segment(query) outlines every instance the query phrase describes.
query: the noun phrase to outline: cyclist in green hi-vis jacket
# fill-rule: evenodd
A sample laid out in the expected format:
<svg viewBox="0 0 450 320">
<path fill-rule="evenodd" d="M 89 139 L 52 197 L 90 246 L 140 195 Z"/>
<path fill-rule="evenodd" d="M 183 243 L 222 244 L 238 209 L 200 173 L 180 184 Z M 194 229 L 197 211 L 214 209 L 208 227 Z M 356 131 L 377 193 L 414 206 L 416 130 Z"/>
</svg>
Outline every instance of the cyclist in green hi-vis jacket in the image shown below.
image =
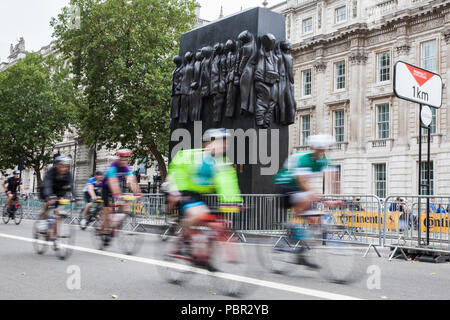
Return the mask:
<svg viewBox="0 0 450 320">
<path fill-rule="evenodd" d="M 220 211 L 225 212 L 238 212 L 242 201 L 236 172 L 231 163 L 225 155 L 226 151 L 226 138 L 229 136 L 225 129 L 210 129 L 205 132 L 203 143 L 203 149 L 180 150 L 173 159 L 169 166 L 168 174 L 172 179 L 171 191 L 175 189 L 181 194 L 180 199 L 180 205 L 182 218 L 181 225 L 184 231 L 185 242 L 189 244 L 189 232 L 192 227 L 202 224 L 202 216 L 210 212 L 209 208 L 203 200 L 201 195 L 214 193 L 218 194 L 220 205 Z"/>
</svg>

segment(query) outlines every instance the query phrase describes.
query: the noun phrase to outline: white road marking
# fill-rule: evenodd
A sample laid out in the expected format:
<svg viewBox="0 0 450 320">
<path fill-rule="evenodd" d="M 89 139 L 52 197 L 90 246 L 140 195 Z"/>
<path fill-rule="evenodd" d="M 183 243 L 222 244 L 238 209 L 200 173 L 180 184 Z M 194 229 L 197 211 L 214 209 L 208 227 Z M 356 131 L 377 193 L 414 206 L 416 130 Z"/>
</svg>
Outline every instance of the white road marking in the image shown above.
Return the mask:
<svg viewBox="0 0 450 320">
<path fill-rule="evenodd" d="M 177 269 L 183 271 L 188 271 L 211 276 L 255 285 L 263 287 L 285 291 L 319 298 L 334 300 L 360 300 L 359 298 L 311 289 L 264 280 L 220 272 L 212 273 L 206 270 L 194 267 L 168 262 L 153 259 L 127 255 L 88 248 L 77 246 L 63 245 L 66 247 L 73 250 L 100 255 L 105 256 L 132 261 L 168 268 Z M 35 239 L 11 235 L 0 233 L 0 237 L 27 242 L 35 242 Z"/>
</svg>

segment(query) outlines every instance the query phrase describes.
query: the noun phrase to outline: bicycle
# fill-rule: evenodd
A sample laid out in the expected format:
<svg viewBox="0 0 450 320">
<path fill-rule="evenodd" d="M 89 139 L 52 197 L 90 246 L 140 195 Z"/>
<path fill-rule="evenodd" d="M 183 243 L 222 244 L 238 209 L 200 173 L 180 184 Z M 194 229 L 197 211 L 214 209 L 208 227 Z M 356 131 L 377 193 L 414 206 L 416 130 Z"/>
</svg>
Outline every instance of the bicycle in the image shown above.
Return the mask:
<svg viewBox="0 0 450 320">
<path fill-rule="evenodd" d="M 258 245 L 258 257 L 265 269 L 274 273 L 289 275 L 296 270 L 295 266 L 302 265 L 319 272 L 322 277 L 331 282 L 345 284 L 358 281 L 365 273 L 369 258 L 363 258 L 361 252 L 356 244 L 343 240 L 342 236 L 345 226 L 338 223 L 332 211 L 323 208 L 309 211 L 302 215 L 296 222 L 282 223 L 287 232 L 280 236 L 275 236 L 275 243 L 271 245 Z"/>
<path fill-rule="evenodd" d="M 2 218 L 4 224 L 8 224 L 11 219 L 14 220 L 15 224 L 18 225 L 21 223 L 23 216 L 23 210 L 21 205 L 18 200 L 21 198 L 24 199 L 28 198 L 24 195 L 21 195 L 13 197 L 11 205 L 9 209 L 7 203 L 5 205 L 3 209 Z"/>
<path fill-rule="evenodd" d="M 202 220 L 201 227 L 193 227 L 191 231 L 191 245 L 187 252 L 184 244 L 182 235 L 166 233 L 157 249 L 157 253 L 164 261 L 174 263 L 186 265 L 185 267 L 177 268 L 158 268 L 162 276 L 168 282 L 180 285 L 192 278 L 192 268 L 205 268 L 212 273 L 221 271 L 241 275 L 248 275 L 247 255 L 244 249 L 243 243 L 232 237 L 233 231 L 229 212 L 224 214 L 221 210 L 203 215 Z M 235 281 L 224 279 L 220 277 L 213 277 L 214 286 L 226 295 L 237 296 L 244 294 L 243 286 L 245 284 Z M 217 270 L 210 270 L 210 266 L 217 267 Z"/>
<path fill-rule="evenodd" d="M 53 248 L 59 259 L 66 260 L 72 253 L 70 246 L 74 244 L 75 240 L 75 233 L 71 226 L 64 223 L 64 219 L 68 217 L 71 203 L 75 201 L 61 198 L 56 200 L 55 204 L 49 207 L 49 212 L 47 220 L 48 227 L 42 230 L 39 226 L 40 220 L 36 221 L 33 226 L 33 237 L 35 240 L 33 243 L 35 251 L 40 255 L 44 254 L 49 246 L 49 242 L 53 242 Z M 62 209 L 58 209 L 59 205 Z"/>
<path fill-rule="evenodd" d="M 141 196 L 124 195 L 120 198 L 123 202 L 111 205 L 112 212 L 107 215 L 107 234 L 101 234 L 98 227 L 94 228 L 93 235 L 94 246 L 99 250 L 104 250 L 113 238 L 118 237 L 119 239 L 118 243 L 120 248 L 125 254 L 130 255 L 136 254 L 140 248 L 143 242 L 143 238 L 142 234 L 133 230 L 133 224 L 134 214 L 131 210 L 131 204 L 137 201 Z"/>
<path fill-rule="evenodd" d="M 104 202 L 102 199 L 98 199 L 93 202 L 91 207 L 88 211 L 86 217 L 86 224 L 84 227 L 81 225 L 81 221 L 83 218 L 83 213 L 84 209 L 85 208 L 81 209 L 79 218 L 81 230 L 85 230 L 91 223 L 94 227 L 99 220 L 99 216 L 103 207 Z"/>
</svg>

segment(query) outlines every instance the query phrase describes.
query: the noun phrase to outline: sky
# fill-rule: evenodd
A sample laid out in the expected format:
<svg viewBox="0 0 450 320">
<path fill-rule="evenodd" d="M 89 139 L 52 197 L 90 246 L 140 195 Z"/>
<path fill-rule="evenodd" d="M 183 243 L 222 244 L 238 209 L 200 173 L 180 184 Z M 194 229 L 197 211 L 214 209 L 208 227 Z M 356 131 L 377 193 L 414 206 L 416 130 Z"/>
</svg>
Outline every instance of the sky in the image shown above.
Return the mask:
<svg viewBox="0 0 450 320">
<path fill-rule="evenodd" d="M 48 45 L 52 40 L 52 34 L 53 30 L 49 23 L 52 17 L 56 17 L 63 7 L 69 4 L 70 0 L 0 0 L 0 62 L 6 61 L 9 54 L 10 44 L 16 44 L 20 37 L 24 37 L 26 49 L 28 51 L 37 51 L 44 46 Z M 220 7 L 223 6 L 223 12 L 225 16 L 238 12 L 241 8 L 244 9 L 258 6 L 262 6 L 263 0 L 198 0 L 202 7 L 200 17 L 210 21 L 217 19 L 220 13 Z M 269 7 L 281 2 L 281 0 L 268 0 Z"/>
</svg>

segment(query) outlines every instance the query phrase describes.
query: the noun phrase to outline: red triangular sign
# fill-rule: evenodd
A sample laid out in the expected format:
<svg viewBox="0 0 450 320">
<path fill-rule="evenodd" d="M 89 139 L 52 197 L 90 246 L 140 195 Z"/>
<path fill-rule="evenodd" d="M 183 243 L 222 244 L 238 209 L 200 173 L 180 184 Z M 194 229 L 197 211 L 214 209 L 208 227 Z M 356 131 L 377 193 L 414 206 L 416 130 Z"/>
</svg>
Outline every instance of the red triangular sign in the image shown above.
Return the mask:
<svg viewBox="0 0 450 320">
<path fill-rule="evenodd" d="M 407 67 L 412 75 L 413 76 L 420 87 L 422 86 L 429 80 L 433 77 L 434 77 L 434 74 L 421 69 L 416 68 L 412 66 L 406 64 Z"/>
</svg>

